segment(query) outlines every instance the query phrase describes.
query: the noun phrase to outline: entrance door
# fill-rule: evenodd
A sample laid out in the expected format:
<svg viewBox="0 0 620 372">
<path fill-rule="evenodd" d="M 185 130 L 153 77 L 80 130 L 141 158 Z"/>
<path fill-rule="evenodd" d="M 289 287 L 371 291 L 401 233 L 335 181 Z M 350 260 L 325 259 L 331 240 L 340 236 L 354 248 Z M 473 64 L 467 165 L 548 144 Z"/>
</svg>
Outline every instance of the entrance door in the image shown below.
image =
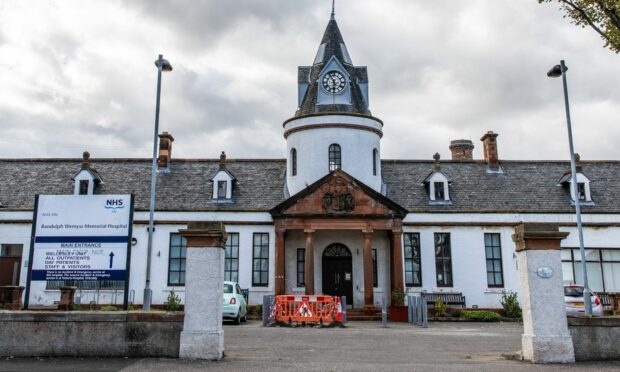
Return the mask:
<svg viewBox="0 0 620 372">
<path fill-rule="evenodd" d="M 332 296 L 346 296 L 347 305 L 352 305 L 353 301 L 352 259 L 350 250 L 342 244 L 338 243 L 330 244 L 324 251 L 322 258 L 322 273 L 323 293 Z"/>
<path fill-rule="evenodd" d="M 0 247 L 0 286 L 15 285 L 19 285 L 20 271 L 21 265 L 22 245 L 14 244 L 2 244 Z"/>
</svg>

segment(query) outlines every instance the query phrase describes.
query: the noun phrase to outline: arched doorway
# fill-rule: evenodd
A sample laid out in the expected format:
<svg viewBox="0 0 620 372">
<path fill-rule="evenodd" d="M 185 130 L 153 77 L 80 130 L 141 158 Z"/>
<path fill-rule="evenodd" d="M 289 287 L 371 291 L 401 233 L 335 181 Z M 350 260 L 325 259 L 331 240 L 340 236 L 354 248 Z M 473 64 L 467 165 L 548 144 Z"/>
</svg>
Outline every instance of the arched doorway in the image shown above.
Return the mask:
<svg viewBox="0 0 620 372">
<path fill-rule="evenodd" d="M 346 296 L 347 304 L 351 305 L 353 301 L 352 257 L 351 252 L 345 245 L 338 243 L 333 243 L 323 250 L 322 261 L 322 285 L 323 293 L 332 296 Z"/>
</svg>

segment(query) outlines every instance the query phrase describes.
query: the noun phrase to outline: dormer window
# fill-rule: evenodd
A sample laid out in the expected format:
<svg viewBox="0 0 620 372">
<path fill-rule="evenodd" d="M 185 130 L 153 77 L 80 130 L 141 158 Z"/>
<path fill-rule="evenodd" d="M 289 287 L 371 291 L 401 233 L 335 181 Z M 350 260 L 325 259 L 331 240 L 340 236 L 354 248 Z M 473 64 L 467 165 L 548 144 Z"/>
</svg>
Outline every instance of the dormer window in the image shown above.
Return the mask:
<svg viewBox="0 0 620 372">
<path fill-rule="evenodd" d="M 425 178 L 423 185 L 426 187 L 430 201 L 429 204 L 451 204 L 449 192 L 449 181 L 446 175 L 441 171 L 440 158 L 438 153 L 434 155 L 435 162 L 433 165 L 433 171 Z"/>
<path fill-rule="evenodd" d="M 579 201 L 586 204 L 593 203 L 592 195 L 591 194 L 590 181 L 584 174 L 580 172 L 579 167 L 576 175 L 577 181 L 577 190 Z M 567 191 L 570 196 L 570 200 L 574 203 L 575 199 L 575 196 L 572 184 L 572 172 L 566 172 L 559 181 L 558 186 L 563 186 Z"/>
<path fill-rule="evenodd" d="M 91 166 L 90 161 L 90 155 L 86 150 L 83 154 L 82 162 L 80 170 L 74 175 L 73 180 L 75 181 L 73 194 L 78 195 L 93 195 L 98 185 L 102 183 L 102 180 L 98 172 Z"/>
<path fill-rule="evenodd" d="M 88 180 L 80 180 L 79 183 L 79 195 L 88 195 L 90 181 Z"/>
<path fill-rule="evenodd" d="M 233 185 L 235 178 L 226 168 L 226 154 L 222 152 L 220 159 L 219 169 L 215 175 L 210 179 L 213 183 L 212 201 L 219 203 L 232 203 Z"/>
</svg>

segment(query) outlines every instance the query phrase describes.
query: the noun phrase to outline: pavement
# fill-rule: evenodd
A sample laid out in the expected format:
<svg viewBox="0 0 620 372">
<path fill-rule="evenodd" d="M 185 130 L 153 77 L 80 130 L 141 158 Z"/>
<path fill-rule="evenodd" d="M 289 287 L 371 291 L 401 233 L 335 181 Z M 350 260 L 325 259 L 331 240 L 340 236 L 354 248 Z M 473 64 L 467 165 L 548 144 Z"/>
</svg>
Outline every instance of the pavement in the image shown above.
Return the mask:
<svg viewBox="0 0 620 372">
<path fill-rule="evenodd" d="M 43 371 L 47 372 L 68 371 L 122 371 L 126 372 L 141 371 L 296 371 L 496 371 L 607 371 L 620 371 L 620 362 L 592 362 L 567 365 L 535 365 L 513 359 L 520 346 L 522 327 L 519 323 L 430 323 L 428 328 L 421 328 L 403 323 L 390 323 L 389 328 L 382 328 L 379 322 L 350 322 L 347 328 L 264 328 L 258 321 L 251 321 L 241 326 L 225 325 L 225 358 L 219 362 L 189 361 L 176 359 L 76 358 L 4 358 L 0 360 L 0 371 Z"/>
</svg>

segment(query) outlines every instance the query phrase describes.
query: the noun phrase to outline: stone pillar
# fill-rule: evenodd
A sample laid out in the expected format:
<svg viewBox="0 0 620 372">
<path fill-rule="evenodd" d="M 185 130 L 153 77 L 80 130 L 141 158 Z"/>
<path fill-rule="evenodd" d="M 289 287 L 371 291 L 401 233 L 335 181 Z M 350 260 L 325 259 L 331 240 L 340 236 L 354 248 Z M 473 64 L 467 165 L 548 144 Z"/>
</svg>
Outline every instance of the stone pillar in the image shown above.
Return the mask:
<svg viewBox="0 0 620 372">
<path fill-rule="evenodd" d="M 363 255 L 364 281 L 364 310 L 369 311 L 375 310 L 374 309 L 373 276 L 372 253 L 372 235 L 373 233 L 371 229 L 370 231 L 363 231 L 364 242 Z"/>
<path fill-rule="evenodd" d="M 305 260 L 305 291 L 306 295 L 315 295 L 314 269 L 314 254 L 313 235 L 315 231 L 307 229 L 308 230 L 304 230 L 306 234 Z"/>
<path fill-rule="evenodd" d="M 281 295 L 285 294 L 286 287 L 285 264 L 285 230 L 276 223 L 276 231 L 275 254 L 275 295 Z"/>
<path fill-rule="evenodd" d="M 534 363 L 571 363 L 575 361 L 572 338 L 568 330 L 562 279 L 562 270 L 560 252 L 560 242 L 569 234 L 565 232 L 560 232 L 557 225 L 549 224 L 521 224 L 515 228 L 513 239 L 516 244 L 523 312 L 524 333 L 522 337 L 522 346 L 523 358 Z"/>
<path fill-rule="evenodd" d="M 185 310 L 183 330 L 180 337 L 180 358 L 216 360 L 223 358 L 224 346 L 224 336 L 222 327 L 223 307 L 223 290 L 225 245 L 227 236 L 223 222 L 190 222 L 187 229 L 179 231 L 187 240 L 185 288 Z"/>
<path fill-rule="evenodd" d="M 393 280 L 392 285 L 392 290 L 405 290 L 403 275 L 403 262 L 402 237 L 402 230 L 393 230 L 392 233 L 391 244 Z"/>
</svg>

